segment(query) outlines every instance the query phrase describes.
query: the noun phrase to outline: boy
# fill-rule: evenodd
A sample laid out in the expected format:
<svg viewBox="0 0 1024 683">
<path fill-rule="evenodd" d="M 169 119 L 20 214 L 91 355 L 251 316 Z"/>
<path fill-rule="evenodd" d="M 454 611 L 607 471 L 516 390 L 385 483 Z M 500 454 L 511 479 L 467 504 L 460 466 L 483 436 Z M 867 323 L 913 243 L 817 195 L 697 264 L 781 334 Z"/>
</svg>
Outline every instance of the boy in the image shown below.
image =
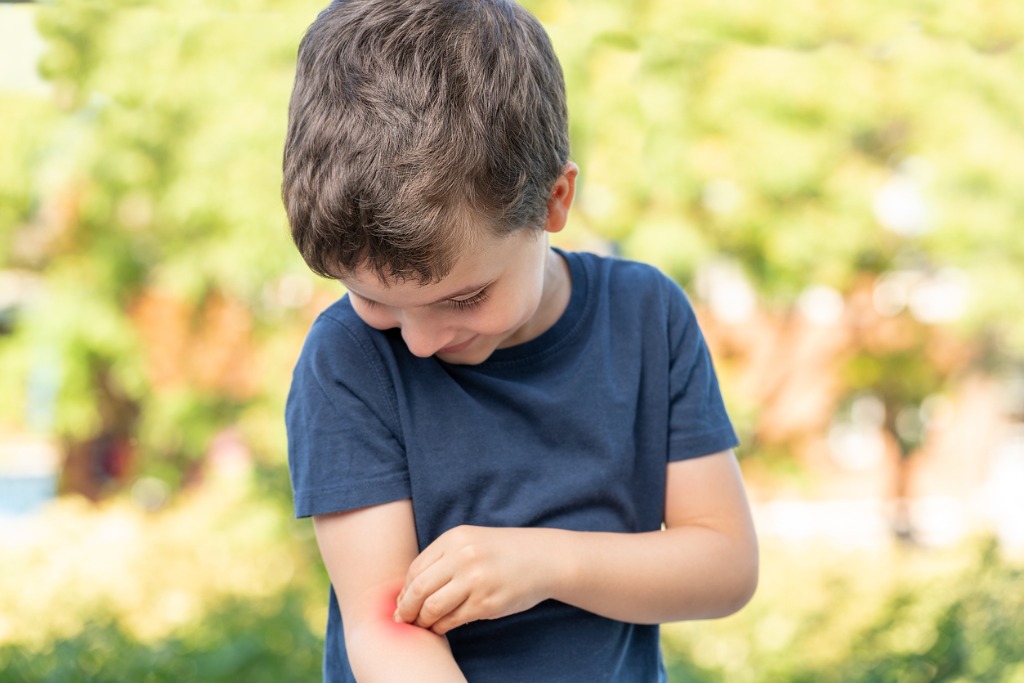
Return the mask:
<svg viewBox="0 0 1024 683">
<path fill-rule="evenodd" d="M 550 249 L 547 236 L 565 227 L 579 169 L 570 162 L 564 87 L 560 66 L 539 22 L 511 0 L 347 0 L 333 4 L 311 25 L 300 47 L 285 153 L 283 194 L 295 242 L 312 270 L 343 283 L 349 292 L 314 322 L 296 368 L 287 406 L 290 466 L 297 516 L 310 516 L 332 585 L 324 662 L 325 681 L 665 681 L 657 623 L 728 615 L 750 600 L 758 577 L 756 541 L 733 449 L 736 441 L 700 331 L 682 290 L 648 265 Z"/>
</svg>

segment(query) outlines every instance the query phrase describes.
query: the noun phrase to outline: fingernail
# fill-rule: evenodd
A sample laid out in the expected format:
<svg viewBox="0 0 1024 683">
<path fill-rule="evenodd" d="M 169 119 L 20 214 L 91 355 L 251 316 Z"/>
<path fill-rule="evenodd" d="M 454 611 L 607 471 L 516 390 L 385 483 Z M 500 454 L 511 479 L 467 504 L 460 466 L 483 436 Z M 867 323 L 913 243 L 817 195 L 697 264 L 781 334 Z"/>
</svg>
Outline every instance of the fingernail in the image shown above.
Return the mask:
<svg viewBox="0 0 1024 683">
<path fill-rule="evenodd" d="M 396 622 L 401 623 L 402 619 L 397 611 L 393 614 L 393 620 Z"/>
</svg>

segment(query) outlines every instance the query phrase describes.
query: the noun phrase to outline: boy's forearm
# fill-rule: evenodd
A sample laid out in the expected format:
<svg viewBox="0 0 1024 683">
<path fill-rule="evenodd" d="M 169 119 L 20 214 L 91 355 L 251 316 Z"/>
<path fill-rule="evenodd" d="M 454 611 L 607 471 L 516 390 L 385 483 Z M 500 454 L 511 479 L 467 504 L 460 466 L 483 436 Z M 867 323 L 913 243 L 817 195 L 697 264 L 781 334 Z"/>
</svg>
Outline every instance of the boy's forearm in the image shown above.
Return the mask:
<svg viewBox="0 0 1024 683">
<path fill-rule="evenodd" d="M 416 626 L 391 623 L 363 624 L 350 635 L 345 635 L 349 662 L 358 683 L 390 683 L 396 681 L 414 681 L 426 683 L 464 683 L 466 679 L 456 663 L 444 637 Z"/>
<path fill-rule="evenodd" d="M 393 615 L 399 585 L 380 587 L 378 595 L 373 596 L 373 613 L 345 627 L 346 648 L 350 665 L 359 683 L 403 681 L 416 681 L 426 683 L 458 683 L 466 680 L 454 659 L 445 637 L 414 625 L 394 622 Z"/>
<path fill-rule="evenodd" d="M 665 530 L 635 534 L 568 532 L 557 542 L 559 570 L 552 597 L 604 616 L 634 623 L 651 623 L 721 617 L 737 611 L 752 598 L 758 579 L 758 551 L 756 534 L 737 461 L 730 450 L 706 456 L 673 462 L 668 465 L 665 499 Z"/>
<path fill-rule="evenodd" d="M 588 532 L 536 527 L 521 528 L 461 526 L 450 529 L 429 544 L 410 564 L 395 612 L 403 621 L 442 633 L 480 619 L 495 619 L 529 609 L 549 597 L 616 620 L 637 623 L 655 623 L 726 616 L 740 609 L 752 596 L 757 583 L 758 557 L 756 535 L 735 457 L 730 450 L 669 464 L 667 473 L 665 499 L 664 530 L 641 533 Z"/>
<path fill-rule="evenodd" d="M 610 618 L 633 623 L 656 623 L 727 616 L 744 606 L 753 594 L 757 581 L 757 548 L 755 539 L 742 534 L 733 536 L 702 526 L 688 526 L 638 534 L 544 530 L 555 533 L 549 558 L 554 564 L 552 598 Z"/>
<path fill-rule="evenodd" d="M 416 545 L 411 502 L 406 500 L 334 514 L 314 517 L 314 527 L 323 560 L 336 594 L 342 617 L 347 659 L 357 681 L 365 683 L 404 681 L 422 681 L 430 683 L 464 683 L 465 679 L 455 661 L 445 638 L 415 626 L 396 623 L 393 618 L 396 602 L 409 563 L 415 555 Z"/>
</svg>

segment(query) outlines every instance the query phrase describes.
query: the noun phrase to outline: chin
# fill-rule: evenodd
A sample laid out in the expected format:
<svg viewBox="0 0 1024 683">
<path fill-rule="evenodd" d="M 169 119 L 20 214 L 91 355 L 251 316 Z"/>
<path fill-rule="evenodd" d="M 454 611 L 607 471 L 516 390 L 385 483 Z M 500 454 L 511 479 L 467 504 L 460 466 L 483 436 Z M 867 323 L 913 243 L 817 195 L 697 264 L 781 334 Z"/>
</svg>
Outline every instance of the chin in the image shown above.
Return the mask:
<svg viewBox="0 0 1024 683">
<path fill-rule="evenodd" d="M 449 354 L 443 353 L 436 353 L 437 357 L 451 365 L 456 366 L 478 366 L 495 352 L 495 346 L 492 342 L 478 347 L 475 344 L 464 351 Z"/>
<path fill-rule="evenodd" d="M 438 354 L 437 358 L 450 365 L 472 366 L 483 363 L 490 355 L 480 358 L 463 356 L 448 357 Z"/>
</svg>

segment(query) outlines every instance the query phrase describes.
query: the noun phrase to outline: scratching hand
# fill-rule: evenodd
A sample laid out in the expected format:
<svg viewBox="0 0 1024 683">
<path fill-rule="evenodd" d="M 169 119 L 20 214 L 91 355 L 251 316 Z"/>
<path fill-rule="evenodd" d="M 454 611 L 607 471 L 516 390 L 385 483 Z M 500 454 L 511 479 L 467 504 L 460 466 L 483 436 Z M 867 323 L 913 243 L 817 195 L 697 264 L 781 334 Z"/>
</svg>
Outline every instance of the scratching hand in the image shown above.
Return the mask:
<svg viewBox="0 0 1024 683">
<path fill-rule="evenodd" d="M 443 634 L 458 626 L 481 619 L 493 619 L 529 609 L 549 596 L 554 547 L 544 537 L 553 530 L 460 526 L 446 532 L 425 549 L 411 564 L 402 590 L 398 597 L 395 620 L 416 625 Z"/>
</svg>

